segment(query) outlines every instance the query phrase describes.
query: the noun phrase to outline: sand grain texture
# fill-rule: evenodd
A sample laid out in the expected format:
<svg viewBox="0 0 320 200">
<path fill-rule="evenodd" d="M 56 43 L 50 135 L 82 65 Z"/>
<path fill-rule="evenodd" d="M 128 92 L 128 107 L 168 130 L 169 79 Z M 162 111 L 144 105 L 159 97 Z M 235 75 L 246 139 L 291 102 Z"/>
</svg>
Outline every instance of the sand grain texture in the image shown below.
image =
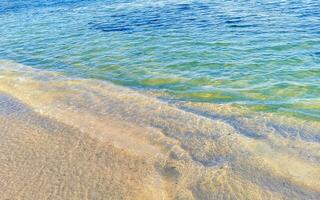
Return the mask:
<svg viewBox="0 0 320 200">
<path fill-rule="evenodd" d="M 12 62 L 0 61 L 0 183 L 1 199 L 191 199 L 320 199 L 320 165 L 319 124 L 296 119 L 250 113 L 227 105 L 184 103 L 170 104 L 129 89 L 98 81 L 68 78 L 55 73 L 38 70 Z"/>
</svg>

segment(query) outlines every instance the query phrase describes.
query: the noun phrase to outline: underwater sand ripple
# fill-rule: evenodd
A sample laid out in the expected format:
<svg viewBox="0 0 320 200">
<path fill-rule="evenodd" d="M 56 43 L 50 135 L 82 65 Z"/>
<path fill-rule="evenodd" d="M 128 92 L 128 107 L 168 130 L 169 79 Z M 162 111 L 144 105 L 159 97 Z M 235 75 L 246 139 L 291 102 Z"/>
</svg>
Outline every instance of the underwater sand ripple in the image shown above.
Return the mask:
<svg viewBox="0 0 320 200">
<path fill-rule="evenodd" d="M 86 197 L 88 199 L 320 199 L 320 146 L 317 138 L 319 134 L 319 124 L 315 122 L 311 124 L 306 121 L 265 115 L 260 116 L 226 105 L 183 103 L 168 103 L 140 93 L 104 82 L 89 80 L 68 78 L 55 73 L 38 70 L 8 61 L 0 61 L 0 90 L 2 94 L 0 100 L 0 121 L 1 133 L 0 160 L 0 188 L 6 198 L 41 199 L 66 199 Z"/>
</svg>

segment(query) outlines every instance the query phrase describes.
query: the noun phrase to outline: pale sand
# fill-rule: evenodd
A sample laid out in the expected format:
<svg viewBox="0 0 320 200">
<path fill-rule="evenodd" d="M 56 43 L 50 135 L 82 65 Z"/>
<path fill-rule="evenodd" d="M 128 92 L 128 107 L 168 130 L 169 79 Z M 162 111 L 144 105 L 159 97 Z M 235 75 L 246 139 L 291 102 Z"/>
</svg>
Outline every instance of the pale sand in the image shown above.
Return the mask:
<svg viewBox="0 0 320 200">
<path fill-rule="evenodd" d="M 142 199 L 146 198 L 159 199 L 164 195 L 161 190 L 153 190 L 161 184 L 156 182 L 151 175 L 154 171 L 149 161 L 142 156 L 132 154 L 125 149 L 115 148 L 111 142 L 99 142 L 71 127 L 38 115 L 24 105 L 17 102 L 11 98 L 2 95 L 0 98 L 1 103 L 0 116 L 0 125 L 1 129 L 0 136 L 0 181 L 1 199 L 98 199 Z"/>
<path fill-rule="evenodd" d="M 54 73 L 41 71 L 11 62 L 0 61 L 0 199 L 224 199 L 320 199 L 320 128 L 319 124 L 295 119 L 276 117 L 264 115 L 260 116 L 228 106 L 205 104 L 183 103 L 172 105 L 121 87 L 96 81 L 67 78 Z M 200 111 L 205 111 L 205 115 L 194 114 Z"/>
</svg>

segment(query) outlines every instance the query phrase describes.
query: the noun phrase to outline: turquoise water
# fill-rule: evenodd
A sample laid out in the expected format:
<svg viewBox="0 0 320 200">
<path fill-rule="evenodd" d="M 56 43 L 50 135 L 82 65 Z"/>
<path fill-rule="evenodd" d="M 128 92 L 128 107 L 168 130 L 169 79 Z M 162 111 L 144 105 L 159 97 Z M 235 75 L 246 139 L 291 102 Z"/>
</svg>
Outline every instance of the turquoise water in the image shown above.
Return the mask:
<svg viewBox="0 0 320 200">
<path fill-rule="evenodd" d="M 43 69 L 61 72 L 71 76 L 106 80 L 136 89 L 165 94 L 170 99 L 239 105 L 263 112 L 276 112 L 319 120 L 320 112 L 320 1 L 226 1 L 174 1 L 170 0 L 154 1 L 147 0 L 95 1 L 70 1 L 48 0 L 41 3 L 33 0 L 17 1 L 4 0 L 0 2 L 0 59 L 10 60 Z"/>
</svg>

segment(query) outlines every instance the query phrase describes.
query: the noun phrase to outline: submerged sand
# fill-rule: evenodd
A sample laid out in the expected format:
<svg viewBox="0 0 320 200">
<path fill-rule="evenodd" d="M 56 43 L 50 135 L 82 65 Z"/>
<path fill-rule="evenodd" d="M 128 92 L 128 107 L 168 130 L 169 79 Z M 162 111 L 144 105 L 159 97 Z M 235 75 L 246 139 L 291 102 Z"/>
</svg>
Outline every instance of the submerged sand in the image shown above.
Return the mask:
<svg viewBox="0 0 320 200">
<path fill-rule="evenodd" d="M 0 199 L 225 199 L 320 199 L 320 126 L 318 122 L 312 122 L 293 118 L 254 113 L 226 105 L 183 102 L 177 103 L 167 103 L 146 95 L 121 87 L 98 81 L 70 78 L 55 73 L 38 70 L 12 62 L 0 60 Z"/>
</svg>

